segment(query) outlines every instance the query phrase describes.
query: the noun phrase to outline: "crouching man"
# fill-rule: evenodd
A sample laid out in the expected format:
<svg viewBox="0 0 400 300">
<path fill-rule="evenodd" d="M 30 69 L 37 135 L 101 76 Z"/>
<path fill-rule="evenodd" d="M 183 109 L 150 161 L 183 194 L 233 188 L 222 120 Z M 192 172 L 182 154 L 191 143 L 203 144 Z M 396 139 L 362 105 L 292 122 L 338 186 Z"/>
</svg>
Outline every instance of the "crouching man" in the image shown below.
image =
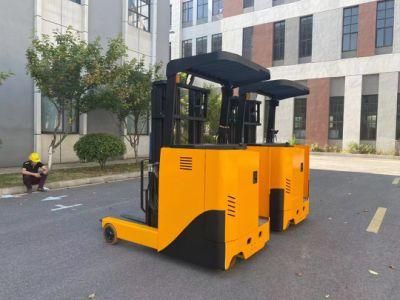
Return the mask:
<svg viewBox="0 0 400 300">
<path fill-rule="evenodd" d="M 23 182 L 27 189 L 27 193 L 32 193 L 32 185 L 38 185 L 37 191 L 45 192 L 47 190 L 43 187 L 47 178 L 48 170 L 46 166 L 41 163 L 40 155 L 35 152 L 30 154 L 29 160 L 23 163 L 22 172 L 23 178 Z"/>
</svg>

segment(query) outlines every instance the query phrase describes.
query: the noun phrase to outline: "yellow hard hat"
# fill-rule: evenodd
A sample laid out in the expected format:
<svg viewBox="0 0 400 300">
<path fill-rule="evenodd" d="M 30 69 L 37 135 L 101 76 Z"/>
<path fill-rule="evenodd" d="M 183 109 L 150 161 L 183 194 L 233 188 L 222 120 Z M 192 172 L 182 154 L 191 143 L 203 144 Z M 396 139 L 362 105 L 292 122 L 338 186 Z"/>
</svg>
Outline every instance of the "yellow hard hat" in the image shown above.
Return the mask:
<svg viewBox="0 0 400 300">
<path fill-rule="evenodd" d="M 40 156 L 37 152 L 34 152 L 29 155 L 29 160 L 35 163 L 39 163 L 41 161 Z"/>
</svg>

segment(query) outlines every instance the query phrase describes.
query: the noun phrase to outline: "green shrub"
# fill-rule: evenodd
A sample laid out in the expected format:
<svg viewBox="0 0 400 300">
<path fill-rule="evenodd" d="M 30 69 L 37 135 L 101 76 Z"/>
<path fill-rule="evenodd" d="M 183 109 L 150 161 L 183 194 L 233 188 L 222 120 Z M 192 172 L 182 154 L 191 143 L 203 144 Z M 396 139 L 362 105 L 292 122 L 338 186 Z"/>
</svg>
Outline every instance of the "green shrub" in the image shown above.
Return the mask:
<svg viewBox="0 0 400 300">
<path fill-rule="evenodd" d="M 107 160 L 121 156 L 127 151 L 125 145 L 119 137 L 110 134 L 100 133 L 90 134 L 86 135 L 79 140 L 74 146 L 74 150 L 81 161 L 90 162 L 97 161 L 102 169 L 105 167 Z"/>
<path fill-rule="evenodd" d="M 320 146 L 317 144 L 311 144 L 310 146 L 310 150 L 313 152 L 325 152 L 325 148 L 318 147 Z"/>
<path fill-rule="evenodd" d="M 297 141 L 295 136 L 293 134 L 293 137 L 288 141 L 289 145 L 293 146 L 296 145 Z"/>
<path fill-rule="evenodd" d="M 348 145 L 348 151 L 353 154 L 375 154 L 376 152 L 376 150 L 374 146 L 369 144 L 358 144 L 354 142 L 353 142 Z"/>
<path fill-rule="evenodd" d="M 376 152 L 376 150 L 374 146 L 369 144 L 360 144 L 359 147 L 359 153 L 362 154 L 375 154 Z"/>
</svg>

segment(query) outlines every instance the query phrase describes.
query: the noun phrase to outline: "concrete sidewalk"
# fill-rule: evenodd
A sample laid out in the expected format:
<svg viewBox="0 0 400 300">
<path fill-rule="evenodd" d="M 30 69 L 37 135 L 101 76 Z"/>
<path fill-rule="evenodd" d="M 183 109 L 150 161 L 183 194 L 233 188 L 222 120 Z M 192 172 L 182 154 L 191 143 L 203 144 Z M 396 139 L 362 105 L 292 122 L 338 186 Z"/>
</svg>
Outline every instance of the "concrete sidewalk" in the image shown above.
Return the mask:
<svg viewBox="0 0 400 300">
<path fill-rule="evenodd" d="M 386 157 L 382 158 L 377 156 L 371 157 L 366 156 L 338 155 L 332 155 L 326 154 L 322 155 L 318 154 L 311 154 L 310 161 L 310 168 L 318 170 L 327 170 L 348 172 L 365 173 L 387 175 L 400 176 L 400 160 L 395 158 L 390 159 Z"/>
</svg>

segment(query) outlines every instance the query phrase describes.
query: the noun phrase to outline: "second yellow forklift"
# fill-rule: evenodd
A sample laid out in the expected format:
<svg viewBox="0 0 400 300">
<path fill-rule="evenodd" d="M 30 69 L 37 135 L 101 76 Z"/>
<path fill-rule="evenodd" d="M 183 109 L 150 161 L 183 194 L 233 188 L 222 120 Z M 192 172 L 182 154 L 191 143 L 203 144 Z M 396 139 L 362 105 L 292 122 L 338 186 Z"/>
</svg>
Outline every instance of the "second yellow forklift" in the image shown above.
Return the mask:
<svg viewBox="0 0 400 300">
<path fill-rule="evenodd" d="M 275 143 L 277 131 L 275 127 L 275 120 L 276 108 L 281 100 L 310 94 L 308 88 L 295 82 L 287 80 L 276 80 L 256 82 L 239 88 L 239 97 L 232 97 L 228 108 L 224 108 L 228 113 L 228 125 L 220 128 L 228 128 L 221 131 L 219 142 L 246 144 L 248 151 L 256 151 L 260 157 L 259 194 L 260 215 L 271 219 L 271 229 L 275 231 L 285 231 L 291 223 L 297 224 L 306 219 L 309 213 L 309 147 L 304 145 L 290 145 L 286 143 L 281 144 Z M 261 101 L 249 100 L 251 94 L 266 96 L 264 121 L 265 137 L 265 143 L 256 143 L 257 127 L 261 125 L 260 114 Z M 221 120 L 221 124 L 225 124 L 226 120 Z"/>
</svg>

